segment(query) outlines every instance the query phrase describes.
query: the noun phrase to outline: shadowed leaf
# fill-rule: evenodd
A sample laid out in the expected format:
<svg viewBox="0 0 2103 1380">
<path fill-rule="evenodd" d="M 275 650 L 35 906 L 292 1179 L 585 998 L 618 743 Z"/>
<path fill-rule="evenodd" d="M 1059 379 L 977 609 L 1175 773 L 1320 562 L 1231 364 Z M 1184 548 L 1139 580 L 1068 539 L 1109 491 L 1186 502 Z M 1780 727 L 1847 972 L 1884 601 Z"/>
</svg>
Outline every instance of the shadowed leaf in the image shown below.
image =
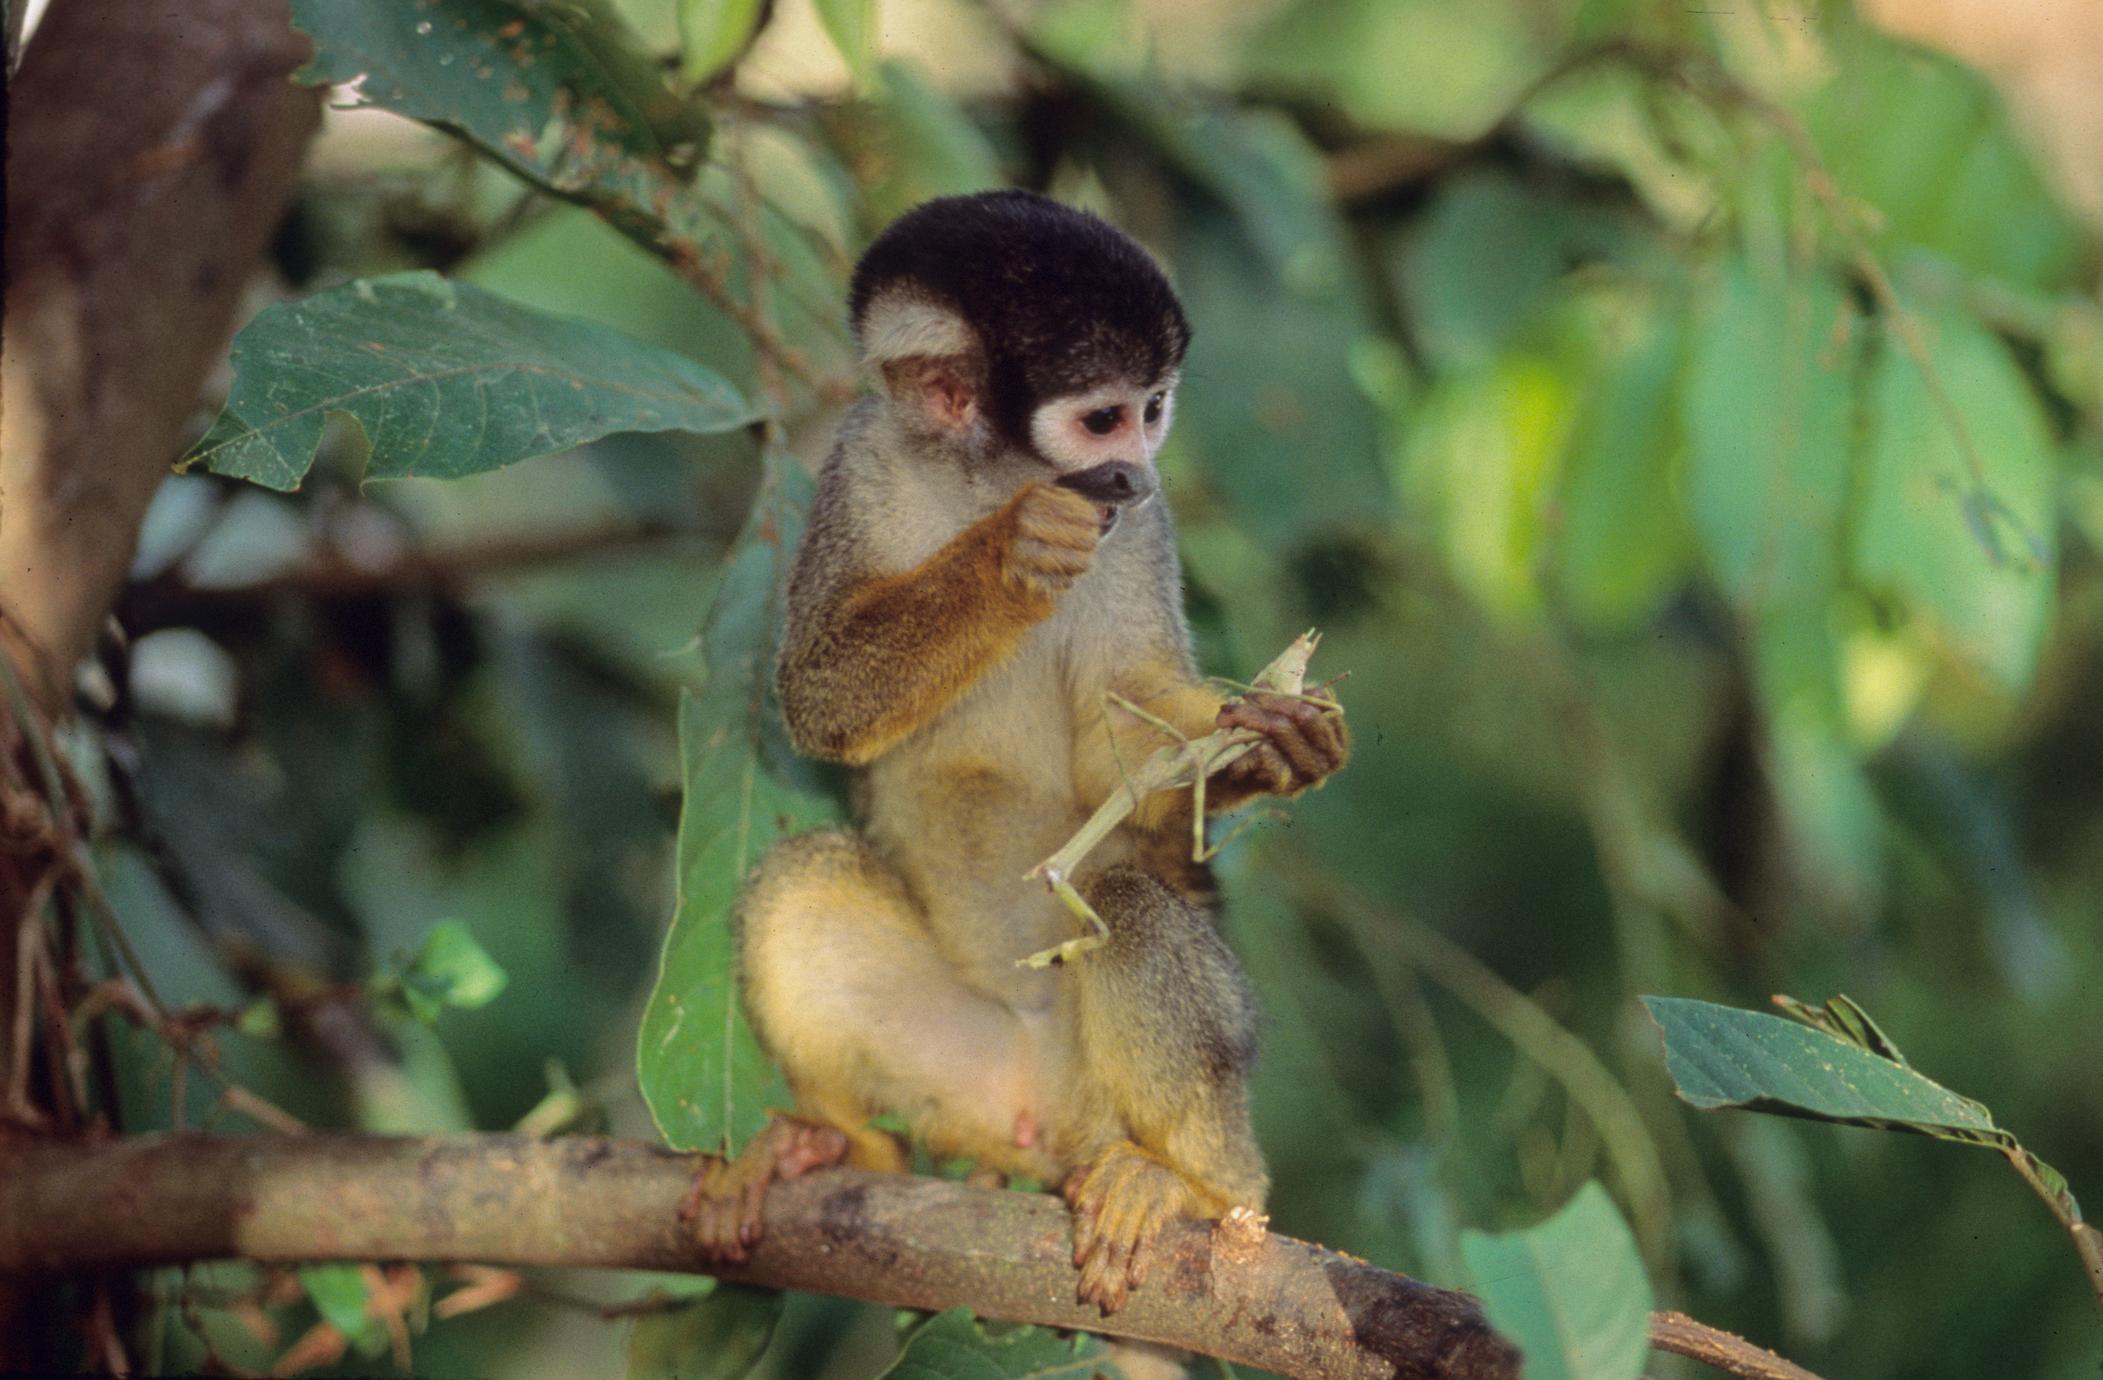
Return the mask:
<svg viewBox="0 0 2103 1380">
<path fill-rule="evenodd" d="M 297 488 L 313 462 L 328 414 L 346 415 L 357 424 L 371 449 L 366 470 L 371 477 L 460 477 L 576 446 L 616 432 L 659 431 L 726 432 L 753 421 L 758 412 L 722 376 L 691 360 L 592 324 L 524 309 L 477 288 L 422 271 L 356 281 L 261 313 L 235 338 L 232 357 L 235 379 L 224 410 L 209 432 L 182 461 L 284 491 Z"/>
<path fill-rule="evenodd" d="M 678 838 L 678 900 L 638 1039 L 638 1079 L 661 1135 L 677 1149 L 734 1150 L 765 1124 L 769 1105 L 787 1105 L 781 1085 L 744 1020 L 736 988 L 730 910 L 742 880 L 773 841 L 832 819 L 831 803 L 769 769 L 781 759 L 770 749 L 771 681 L 783 583 L 807 507 L 810 479 L 793 460 L 771 457 L 763 486 L 731 556 L 702 637 L 709 678 L 701 692 L 685 694 L 679 710 L 684 800 Z"/>
</svg>

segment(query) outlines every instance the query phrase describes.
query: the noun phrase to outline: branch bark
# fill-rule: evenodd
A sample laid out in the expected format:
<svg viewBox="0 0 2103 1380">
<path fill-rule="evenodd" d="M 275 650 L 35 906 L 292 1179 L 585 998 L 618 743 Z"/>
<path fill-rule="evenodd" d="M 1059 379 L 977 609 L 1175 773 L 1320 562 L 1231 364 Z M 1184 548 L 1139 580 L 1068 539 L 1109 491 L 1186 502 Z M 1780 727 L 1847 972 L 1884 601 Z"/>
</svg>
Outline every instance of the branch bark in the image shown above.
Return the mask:
<svg viewBox="0 0 2103 1380">
<path fill-rule="evenodd" d="M 717 1270 L 702 1263 L 677 1215 L 699 1158 L 618 1140 L 484 1135 L 421 1140 L 347 1135 L 222 1138 L 175 1134 L 88 1144 L 0 1143 L 0 1275 L 69 1272 L 231 1257 L 261 1261 L 400 1260 L 712 1272 L 732 1281 L 852 1296 L 890 1305 L 937 1309 L 963 1304 L 984 1315 L 1151 1340 L 1291 1375 L 1377 1380 L 1517 1380 L 1517 1354 L 1492 1333 L 1473 1300 L 1299 1241 L 1272 1235 L 1246 1260 L 1215 1256 L 1210 1231 L 1195 1224 L 1170 1229 L 1150 1282 L 1110 1319 L 1078 1304 L 1069 1212 L 1055 1198 L 861 1171 L 831 1170 L 774 1186 L 767 1201 L 764 1236 L 747 1265 Z"/>
</svg>

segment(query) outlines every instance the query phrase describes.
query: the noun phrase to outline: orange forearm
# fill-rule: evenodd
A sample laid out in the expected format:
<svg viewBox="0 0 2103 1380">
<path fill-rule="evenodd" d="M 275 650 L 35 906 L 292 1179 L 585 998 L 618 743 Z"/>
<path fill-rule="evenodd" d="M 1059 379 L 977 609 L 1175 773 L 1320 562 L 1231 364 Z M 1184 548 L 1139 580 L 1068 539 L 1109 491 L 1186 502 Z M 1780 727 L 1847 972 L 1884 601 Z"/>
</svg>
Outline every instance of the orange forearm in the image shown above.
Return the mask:
<svg viewBox="0 0 2103 1380">
<path fill-rule="evenodd" d="M 813 755 L 860 765 L 876 759 L 951 703 L 982 675 L 1011 654 L 1029 628 L 1049 614 L 1054 601 L 1003 576 L 1003 556 L 1012 538 L 1014 503 L 966 529 L 920 565 L 904 573 L 875 577 L 851 588 L 822 618 L 824 626 L 801 640 L 781 664 L 780 683 L 784 713 L 798 746 Z"/>
</svg>

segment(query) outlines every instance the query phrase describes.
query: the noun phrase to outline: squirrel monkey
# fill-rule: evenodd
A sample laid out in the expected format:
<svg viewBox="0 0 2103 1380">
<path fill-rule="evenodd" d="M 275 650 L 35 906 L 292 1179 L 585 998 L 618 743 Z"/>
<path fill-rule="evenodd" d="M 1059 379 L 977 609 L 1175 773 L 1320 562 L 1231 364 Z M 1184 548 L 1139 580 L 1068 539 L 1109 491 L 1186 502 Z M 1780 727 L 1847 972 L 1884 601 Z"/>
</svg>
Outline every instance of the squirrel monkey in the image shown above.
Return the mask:
<svg viewBox="0 0 2103 1380">
<path fill-rule="evenodd" d="M 849 413 L 823 472 L 788 588 L 788 622 L 776 675 L 786 726 L 801 751 L 855 767 L 855 830 L 801 835 L 770 851 L 736 906 L 742 998 L 759 1041 L 783 1071 L 796 1101 L 734 1160 L 710 1164 L 688 1205 L 704 1251 L 734 1261 L 758 1238 L 761 1200 L 770 1181 L 836 1162 L 903 1172 L 906 1146 L 871 1121 L 896 1116 L 933 1155 L 971 1157 L 982 1173 L 1058 1184 L 1073 1206 L 1081 1298 L 1110 1313 L 1145 1279 L 1154 1238 L 1169 1220 L 1262 1208 L 1269 1179 L 1250 1127 L 1247 1091 L 1256 1013 L 1247 981 L 1218 931 L 1209 870 L 1191 857 L 1191 792 L 1155 792 L 1071 879 L 1109 928 L 1106 946 L 1071 964 L 1032 971 L 1016 961 L 1072 936 L 1074 917 L 1025 872 L 1062 843 L 1161 741 L 1159 728 L 1106 703 L 1112 691 L 1193 737 L 1230 724 L 1261 732 L 1264 742 L 1208 783 L 1207 809 L 1305 790 L 1338 769 L 1349 752 L 1340 715 L 1299 699 L 1258 695 L 1225 704 L 1194 669 L 1170 515 L 1155 496 L 1154 458 L 1168 429 L 1190 328 L 1171 286 L 1147 252 L 1104 221 L 1029 192 L 1005 191 L 930 201 L 897 221 L 871 245 L 852 277 L 850 312 L 856 345 L 881 387 Z"/>
</svg>

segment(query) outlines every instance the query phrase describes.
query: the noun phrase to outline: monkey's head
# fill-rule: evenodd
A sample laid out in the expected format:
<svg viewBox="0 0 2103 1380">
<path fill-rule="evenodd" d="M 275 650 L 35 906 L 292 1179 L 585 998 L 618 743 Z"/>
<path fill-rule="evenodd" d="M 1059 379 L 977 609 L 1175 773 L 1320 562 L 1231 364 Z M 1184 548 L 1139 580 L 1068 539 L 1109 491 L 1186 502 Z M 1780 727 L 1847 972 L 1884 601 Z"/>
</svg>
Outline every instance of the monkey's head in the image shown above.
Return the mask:
<svg viewBox="0 0 2103 1380">
<path fill-rule="evenodd" d="M 1119 464 L 1074 486 L 1111 504 L 1153 492 L 1153 459 L 1170 425 L 1175 385 L 1191 333 L 1180 303 L 1158 265 L 1135 241 L 1097 217 L 1027 191 L 1011 190 L 931 200 L 898 219 L 872 244 L 855 270 L 850 293 L 850 316 L 860 353 L 879 373 L 890 402 L 914 427 L 961 443 L 962 452 L 988 459 L 1003 453 L 1067 478 Z"/>
</svg>

